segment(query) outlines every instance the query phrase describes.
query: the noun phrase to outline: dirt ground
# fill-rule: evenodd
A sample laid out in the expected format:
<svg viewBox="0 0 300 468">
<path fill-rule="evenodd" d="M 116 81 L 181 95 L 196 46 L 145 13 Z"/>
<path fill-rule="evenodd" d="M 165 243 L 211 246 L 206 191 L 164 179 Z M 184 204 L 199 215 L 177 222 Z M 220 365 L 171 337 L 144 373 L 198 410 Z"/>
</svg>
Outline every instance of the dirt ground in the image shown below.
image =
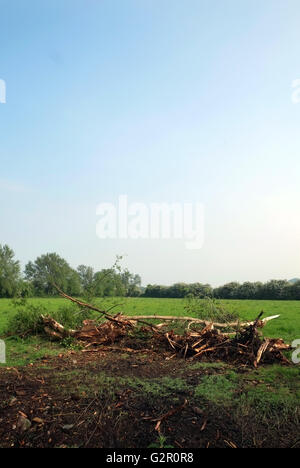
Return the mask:
<svg viewBox="0 0 300 468">
<path fill-rule="evenodd" d="M 121 350 L 116 347 L 87 352 L 79 351 L 69 351 L 54 358 L 45 358 L 26 367 L 0 369 L 0 447 L 24 448 L 85 447 L 114 448 L 146 448 L 154 444 L 155 447 L 193 448 L 280 447 L 291 447 L 297 445 L 298 428 L 293 421 L 287 421 L 279 428 L 267 422 L 263 423 L 253 420 L 252 414 L 238 418 L 229 406 L 216 405 L 204 398 L 196 399 L 193 390 L 204 376 L 224 374 L 224 365 L 192 366 L 181 358 L 172 358 L 172 353 L 164 351 L 158 352 L 151 349 L 131 350 L 123 346 Z M 244 366 L 234 370 L 241 374 L 248 371 Z"/>
</svg>

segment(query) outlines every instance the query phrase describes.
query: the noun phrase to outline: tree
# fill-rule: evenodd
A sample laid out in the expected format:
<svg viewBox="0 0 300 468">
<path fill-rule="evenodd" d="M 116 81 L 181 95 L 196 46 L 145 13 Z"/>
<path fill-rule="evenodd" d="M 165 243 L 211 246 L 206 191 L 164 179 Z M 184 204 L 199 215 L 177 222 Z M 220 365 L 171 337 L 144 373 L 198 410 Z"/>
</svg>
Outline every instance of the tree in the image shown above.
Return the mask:
<svg viewBox="0 0 300 468">
<path fill-rule="evenodd" d="M 237 299 L 239 294 L 240 284 L 236 282 L 230 282 L 232 283 L 225 284 L 225 285 L 215 289 L 214 292 L 215 297 L 225 299 Z"/>
<path fill-rule="evenodd" d="M 238 292 L 237 292 L 239 300 L 240 299 L 260 299 L 262 292 L 263 284 L 259 282 L 244 282 L 239 288 Z"/>
<path fill-rule="evenodd" d="M 139 275 L 130 273 L 126 268 L 120 275 L 121 281 L 125 289 L 125 295 L 129 297 L 136 297 L 140 295 L 141 293 L 141 278 Z"/>
<path fill-rule="evenodd" d="M 126 290 L 121 280 L 121 276 L 112 268 L 110 269 L 104 269 L 100 271 L 95 273 L 94 278 L 94 285 L 95 295 L 100 297 L 111 296 L 109 297 L 116 296 L 126 296 Z"/>
<path fill-rule="evenodd" d="M 40 296 L 43 295 L 56 295 L 57 291 L 54 285 L 56 285 L 65 292 L 69 294 L 76 295 L 80 295 L 80 279 L 78 274 L 75 270 L 71 268 L 68 262 L 55 253 L 49 253 L 39 257 L 33 262 L 28 263 L 25 268 L 25 278 L 32 283 L 35 293 Z"/>
<path fill-rule="evenodd" d="M 78 266 L 77 270 L 79 277 L 82 290 L 83 293 L 88 296 L 93 296 L 95 287 L 94 280 L 94 272 L 93 268 L 88 266 L 83 265 L 79 265 L 81 266 Z"/>
<path fill-rule="evenodd" d="M 169 287 L 158 285 L 152 285 L 148 284 L 146 288 L 144 293 L 144 297 L 151 297 L 158 298 L 169 297 L 168 294 Z"/>
<path fill-rule="evenodd" d="M 199 298 L 203 297 L 212 297 L 213 293 L 213 289 L 212 288 L 209 284 L 193 283 L 194 284 L 190 284 L 188 288 L 189 290 L 189 294 L 190 294 Z"/>
<path fill-rule="evenodd" d="M 17 294 L 21 279 L 20 270 L 20 262 L 14 259 L 15 255 L 12 249 L 10 249 L 8 245 L 0 246 L 0 297 L 12 297 Z"/>
<path fill-rule="evenodd" d="M 263 299 L 268 299 L 279 300 L 286 299 L 289 295 L 289 289 L 291 288 L 291 284 L 286 280 L 272 280 L 263 285 Z"/>
<path fill-rule="evenodd" d="M 290 289 L 290 297 L 288 297 L 292 300 L 300 300 L 300 280 L 297 281 L 292 283 L 291 282 Z"/>
</svg>

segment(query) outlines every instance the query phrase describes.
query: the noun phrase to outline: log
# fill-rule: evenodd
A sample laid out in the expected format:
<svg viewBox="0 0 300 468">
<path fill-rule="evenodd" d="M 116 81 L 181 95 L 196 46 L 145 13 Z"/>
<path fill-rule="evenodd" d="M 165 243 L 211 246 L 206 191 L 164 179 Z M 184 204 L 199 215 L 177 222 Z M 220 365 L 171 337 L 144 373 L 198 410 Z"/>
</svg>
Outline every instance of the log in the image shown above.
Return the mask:
<svg viewBox="0 0 300 468">
<path fill-rule="evenodd" d="M 46 333 L 49 334 L 49 330 L 51 330 L 55 333 L 56 337 L 60 337 L 60 339 L 64 338 L 65 337 L 75 336 L 76 332 L 75 330 L 68 330 L 62 325 L 56 321 L 51 317 L 47 317 L 41 314 L 41 318 L 44 324 L 46 325 L 45 328 Z"/>
<path fill-rule="evenodd" d="M 256 324 L 256 321 L 242 322 L 220 323 L 199 319 L 192 317 L 167 316 L 155 315 L 126 316 L 125 316 L 122 314 L 121 319 L 130 321 L 149 320 L 158 319 L 156 320 L 171 321 L 181 321 L 197 323 L 207 326 L 212 324 L 214 327 L 221 328 L 234 327 L 239 326 L 244 327 Z M 263 325 L 269 321 L 280 317 L 280 315 L 270 316 L 265 318 L 260 321 Z"/>
<path fill-rule="evenodd" d="M 62 340 L 63 336 L 57 332 L 46 326 L 44 328 L 45 333 L 50 336 L 50 338 L 57 340 Z"/>
</svg>

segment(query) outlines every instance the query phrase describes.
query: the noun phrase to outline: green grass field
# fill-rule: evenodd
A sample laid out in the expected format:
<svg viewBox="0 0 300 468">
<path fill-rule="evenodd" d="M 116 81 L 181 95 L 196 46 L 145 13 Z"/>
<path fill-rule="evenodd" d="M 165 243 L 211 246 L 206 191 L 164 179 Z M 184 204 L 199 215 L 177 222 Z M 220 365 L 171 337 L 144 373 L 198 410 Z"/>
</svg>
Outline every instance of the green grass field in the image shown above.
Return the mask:
<svg viewBox="0 0 300 468">
<path fill-rule="evenodd" d="M 264 311 L 264 316 L 280 314 L 281 317 L 271 322 L 266 326 L 265 331 L 270 337 L 281 337 L 288 341 L 298 338 L 300 338 L 300 301 L 272 301 L 238 300 L 224 300 L 220 302 L 230 310 L 237 312 L 241 319 L 250 320 L 254 319 L 260 311 Z M 126 315 L 174 315 L 183 316 L 187 315 L 186 307 L 186 301 L 183 299 L 166 299 L 144 298 L 107 298 L 105 299 L 97 299 L 93 302 L 101 308 L 108 308 L 115 304 L 118 305 L 114 310 L 115 313 L 122 311 Z M 15 310 L 11 300 L 7 299 L 0 299 L 0 335 L 7 325 L 9 319 Z M 53 312 L 63 305 L 70 303 L 66 300 L 61 298 L 47 299 L 49 298 L 35 298 L 28 301 L 35 305 L 40 305 L 48 310 L 50 315 L 52 310 Z"/>
</svg>

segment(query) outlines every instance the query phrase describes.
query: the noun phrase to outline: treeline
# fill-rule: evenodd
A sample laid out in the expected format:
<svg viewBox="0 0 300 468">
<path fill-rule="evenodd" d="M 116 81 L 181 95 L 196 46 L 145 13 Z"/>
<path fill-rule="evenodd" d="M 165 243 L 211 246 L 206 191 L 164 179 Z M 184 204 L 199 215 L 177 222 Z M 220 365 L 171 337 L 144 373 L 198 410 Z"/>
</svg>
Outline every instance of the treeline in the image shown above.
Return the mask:
<svg viewBox="0 0 300 468">
<path fill-rule="evenodd" d="M 95 271 L 90 266 L 80 265 L 77 269 L 73 269 L 68 262 L 56 253 L 50 253 L 37 257 L 35 261 L 28 262 L 23 273 L 21 269 L 20 262 L 16 260 L 13 250 L 6 245 L 0 247 L 0 298 L 10 298 L 16 296 L 40 297 L 58 295 L 55 285 L 70 295 L 95 297 L 116 296 L 166 298 L 211 297 L 221 299 L 300 300 L 300 279 L 290 282 L 286 280 L 272 280 L 266 283 L 256 282 L 246 282 L 242 284 L 236 282 L 232 282 L 217 288 L 212 288 L 209 284 L 195 283 L 190 284 L 182 283 L 177 283 L 171 286 L 149 285 L 144 290 L 141 286 L 141 279 L 139 275 L 130 273 L 127 269 L 122 270 L 119 264 L 122 257 L 118 257 L 112 268 Z"/>
<path fill-rule="evenodd" d="M 246 282 L 242 284 L 236 282 L 232 282 L 220 287 L 214 288 L 207 284 L 195 283 L 192 284 L 178 283 L 171 286 L 148 285 L 144 293 L 144 297 L 169 298 L 185 298 L 190 296 L 203 297 L 213 297 L 219 299 L 234 299 L 279 300 L 300 300 L 300 280 L 294 282 L 290 282 L 286 280 L 272 280 L 266 283 L 256 282 Z"/>
<path fill-rule="evenodd" d="M 9 298 L 17 296 L 35 297 L 54 296 L 58 294 L 55 285 L 68 294 L 75 296 L 95 296 L 99 297 L 110 296 L 137 296 L 141 294 L 141 279 L 139 275 L 130 273 L 127 269 L 122 270 L 119 264 L 120 257 L 118 257 L 114 265 L 109 269 L 103 269 L 99 271 L 94 271 L 92 267 L 84 265 L 80 265 L 77 269 L 73 269 L 66 260 L 62 258 L 56 253 L 50 253 L 40 256 L 34 261 L 30 261 L 25 267 L 24 273 L 21 270 L 20 262 L 16 259 L 13 251 L 8 245 L 0 246 L 0 298 Z"/>
</svg>

